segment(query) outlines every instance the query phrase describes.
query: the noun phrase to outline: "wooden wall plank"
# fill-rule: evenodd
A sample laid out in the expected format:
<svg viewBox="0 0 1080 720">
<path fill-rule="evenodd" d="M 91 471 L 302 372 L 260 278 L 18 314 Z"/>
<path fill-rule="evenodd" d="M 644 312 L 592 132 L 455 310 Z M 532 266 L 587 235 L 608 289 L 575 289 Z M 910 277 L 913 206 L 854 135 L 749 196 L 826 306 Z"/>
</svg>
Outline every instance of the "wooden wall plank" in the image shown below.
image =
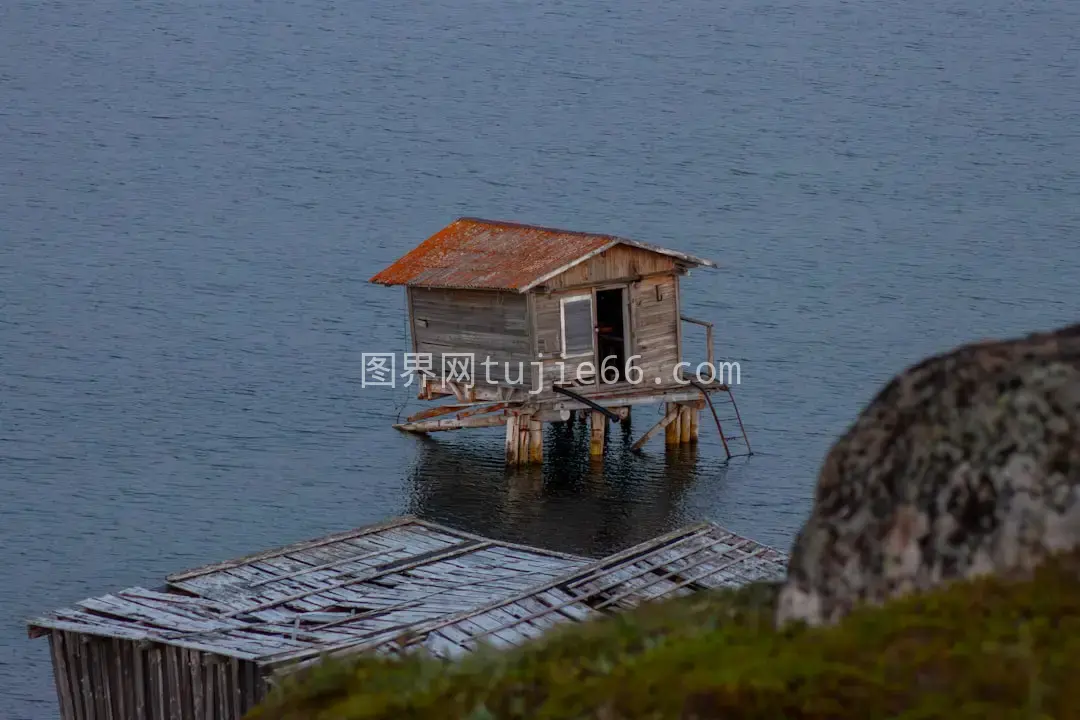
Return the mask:
<svg viewBox="0 0 1080 720">
<path fill-rule="evenodd" d="M 204 698 L 203 675 L 202 667 L 203 661 L 202 654 L 197 652 L 192 651 L 188 657 L 188 665 L 187 669 L 192 690 L 192 702 L 193 714 L 196 720 L 201 720 L 205 717 L 204 708 Z"/>
<path fill-rule="evenodd" d="M 147 701 L 146 652 L 142 643 L 132 643 L 132 651 L 133 681 L 135 692 L 135 717 L 142 720 L 148 717 L 147 710 Z"/>
<path fill-rule="evenodd" d="M 241 661 L 235 658 L 230 658 L 229 662 L 230 682 L 231 717 L 235 720 L 240 720 L 245 712 L 243 705 L 242 682 L 242 676 L 240 666 Z"/>
<path fill-rule="evenodd" d="M 204 720 L 211 720 L 215 717 L 216 699 L 215 675 L 213 669 L 214 657 L 209 655 L 204 655 L 201 669 L 203 680 L 204 699 L 203 708 L 203 716 Z"/>
<path fill-rule="evenodd" d="M 230 698 L 231 692 L 228 680 L 228 661 L 224 658 L 217 658 L 215 664 L 216 683 L 217 693 L 216 716 L 217 720 L 231 720 L 231 715 L 230 711 L 231 705 Z"/>
<path fill-rule="evenodd" d="M 85 689 L 80 650 L 82 636 L 78 633 L 64 632 L 65 649 L 69 671 L 69 685 L 72 691 L 72 700 L 74 713 L 77 720 L 86 720 Z"/>
<path fill-rule="evenodd" d="M 678 309 L 674 276 L 661 276 L 647 279 L 631 286 L 631 301 L 634 306 L 636 343 L 632 350 L 633 354 L 639 355 L 638 366 L 642 368 L 645 383 L 651 383 L 656 376 L 662 378 L 665 384 L 672 381 L 674 368 L 679 361 L 678 342 Z"/>
<path fill-rule="evenodd" d="M 165 682 L 167 697 L 168 720 L 183 720 L 182 711 L 180 672 L 181 667 L 180 648 L 173 646 L 164 646 L 163 651 L 163 658 L 165 666 Z"/>
<path fill-rule="evenodd" d="M 517 375 L 519 365 L 527 371 L 533 356 L 533 341 L 528 298 L 524 295 L 508 292 L 461 290 L 438 290 L 415 288 L 410 291 L 417 352 L 432 354 L 432 371 L 438 375 L 442 373 L 442 355 L 449 353 L 473 353 L 477 383 L 486 383 L 485 369 L 479 365 L 488 357 L 497 364 L 489 369 L 493 382 L 507 382 L 507 363 L 511 363 L 510 375 Z"/>
<path fill-rule="evenodd" d="M 549 280 L 545 284 L 548 288 L 559 289 L 590 283 L 601 283 L 621 280 L 658 272 L 671 271 L 675 270 L 675 260 L 671 257 L 643 249 L 622 245 L 617 245 Z"/>
<path fill-rule="evenodd" d="M 244 661 L 244 669 L 245 687 L 244 692 L 245 712 L 249 710 L 256 705 L 262 700 L 264 691 L 264 683 L 260 669 L 254 662 Z"/>
<path fill-rule="evenodd" d="M 54 679 L 56 685 L 58 701 L 62 720 L 75 720 L 75 716 L 69 679 L 69 671 L 64 642 L 64 633 L 53 630 L 49 635 L 50 652 L 53 661 Z"/>
<path fill-rule="evenodd" d="M 168 716 L 166 700 L 166 687 L 163 652 L 161 646 L 155 646 L 150 652 L 150 660 L 153 694 L 151 699 L 153 706 L 154 720 L 168 720 Z"/>
<path fill-rule="evenodd" d="M 129 642 L 116 638 L 110 640 L 111 651 L 112 675 L 114 679 L 114 699 L 116 716 L 121 720 L 128 720 L 131 716 L 127 701 L 130 684 L 130 676 L 129 669 L 126 663 L 126 653 Z"/>
<path fill-rule="evenodd" d="M 94 638 L 92 642 L 93 654 L 92 654 L 98 686 L 98 711 L 100 716 L 106 720 L 116 720 L 113 712 L 111 678 L 112 665 L 108 652 L 108 639 L 102 638 Z"/>
<path fill-rule="evenodd" d="M 90 651 L 84 635 L 75 635 L 78 639 L 74 649 L 78 654 L 80 673 L 80 691 L 83 709 L 83 717 L 87 720 L 97 720 L 96 707 L 93 689 L 92 663 L 90 661 Z"/>
</svg>

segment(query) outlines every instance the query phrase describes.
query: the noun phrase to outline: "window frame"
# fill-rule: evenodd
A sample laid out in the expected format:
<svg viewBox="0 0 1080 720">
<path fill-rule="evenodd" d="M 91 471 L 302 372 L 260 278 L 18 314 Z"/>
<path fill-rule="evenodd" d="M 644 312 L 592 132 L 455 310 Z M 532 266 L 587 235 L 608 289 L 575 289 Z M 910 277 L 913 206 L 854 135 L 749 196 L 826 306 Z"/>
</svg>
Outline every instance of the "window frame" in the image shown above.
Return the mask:
<svg viewBox="0 0 1080 720">
<path fill-rule="evenodd" d="M 560 357 L 564 359 L 591 357 L 595 354 L 595 324 L 593 320 L 594 306 L 592 293 L 585 293 L 560 298 Z M 566 319 L 566 304 L 573 302 L 581 302 L 587 300 L 590 316 L 590 346 L 587 351 L 571 354 L 567 354 Z"/>
</svg>

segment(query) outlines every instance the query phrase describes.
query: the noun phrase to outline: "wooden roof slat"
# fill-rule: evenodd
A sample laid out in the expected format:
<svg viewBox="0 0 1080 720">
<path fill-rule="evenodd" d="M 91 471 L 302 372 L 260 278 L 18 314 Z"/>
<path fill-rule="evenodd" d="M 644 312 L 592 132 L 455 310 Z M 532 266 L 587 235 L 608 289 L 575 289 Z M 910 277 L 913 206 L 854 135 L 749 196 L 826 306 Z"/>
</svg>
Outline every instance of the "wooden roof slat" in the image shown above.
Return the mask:
<svg viewBox="0 0 1080 720">
<path fill-rule="evenodd" d="M 88 598 L 78 603 L 79 608 L 100 614 L 105 614 L 120 618 L 133 620 L 163 630 L 194 631 L 213 631 L 230 629 L 228 624 L 189 616 L 178 612 L 163 612 L 134 603 L 112 595 L 108 595 L 100 598 Z"/>
<path fill-rule="evenodd" d="M 254 606 L 242 611 L 234 611 L 233 615 L 265 609 L 317 594 L 322 591 L 346 587 L 352 585 L 366 582 L 416 566 L 424 562 L 430 562 L 442 556 L 450 556 L 470 551 L 477 546 L 469 540 L 441 554 L 422 560 L 414 560 L 411 565 L 398 566 L 373 572 L 365 576 L 333 582 L 322 588 L 300 592 L 269 602 Z"/>
<path fill-rule="evenodd" d="M 335 568 L 340 568 L 340 566 L 354 563 L 380 556 L 402 549 L 398 547 L 391 550 L 385 550 L 381 549 L 350 556 L 318 565 L 298 570 L 254 583 L 251 587 L 254 587 L 271 582 L 292 579 L 308 573 Z"/>
<path fill-rule="evenodd" d="M 633 606 L 644 600 L 685 593 L 687 586 L 726 571 L 730 572 L 739 565 L 760 557 L 783 558 L 777 551 L 726 531 L 707 522 L 694 526 L 680 529 L 612 555 L 582 569 L 574 571 L 545 587 L 535 589 L 525 597 L 509 599 L 462 617 L 449 619 L 438 627 L 474 625 L 480 615 L 497 614 L 504 605 L 511 602 L 530 608 L 531 612 L 523 618 L 514 614 L 495 630 L 489 629 L 479 633 L 478 637 L 529 623 L 558 624 L 560 616 L 582 621 L 611 606 Z M 705 569 L 687 576 L 692 570 L 700 567 Z M 560 588 L 571 590 L 570 595 Z"/>
<path fill-rule="evenodd" d="M 457 657 L 466 654 L 469 649 L 451 640 L 446 633 L 442 633 L 437 631 L 429 634 L 425 640 L 425 645 L 432 654 L 438 657 Z"/>
<path fill-rule="evenodd" d="M 413 516 L 401 516 L 384 522 L 338 533 L 315 539 L 295 543 L 233 559 L 167 575 L 167 580 L 171 583 L 233 567 L 246 564 L 254 560 L 288 554 L 338 542 L 383 532 L 388 529 L 407 524 L 425 524 Z"/>
<path fill-rule="evenodd" d="M 698 564 L 708 562 L 714 558 L 709 552 L 713 547 L 703 544 L 678 556 L 674 559 L 666 562 L 658 558 L 648 558 L 641 561 L 639 570 L 635 573 L 623 584 L 634 588 L 634 592 L 640 592 L 646 588 L 650 588 L 659 585 L 660 587 L 651 592 L 646 594 L 646 597 L 660 595 L 671 589 L 682 571 L 694 567 Z M 618 585 L 614 584 L 599 589 L 589 595 L 600 595 Z M 693 556 L 705 553 L 704 557 L 700 557 L 696 560 L 689 560 Z"/>
</svg>

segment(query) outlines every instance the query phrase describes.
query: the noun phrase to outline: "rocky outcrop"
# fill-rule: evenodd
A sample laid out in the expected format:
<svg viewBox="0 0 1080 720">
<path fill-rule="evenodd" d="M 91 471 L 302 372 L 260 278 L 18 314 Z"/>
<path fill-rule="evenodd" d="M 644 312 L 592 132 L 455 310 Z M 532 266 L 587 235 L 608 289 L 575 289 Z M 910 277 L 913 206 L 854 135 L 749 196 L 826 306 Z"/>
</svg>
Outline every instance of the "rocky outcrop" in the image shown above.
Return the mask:
<svg viewBox="0 0 1080 720">
<path fill-rule="evenodd" d="M 847 433 L 830 449 L 820 472 L 811 516 L 793 545 L 787 578 L 779 596 L 776 621 L 803 620 L 813 625 L 835 622 L 860 603 L 876 604 L 895 596 L 986 573 L 1025 574 L 1050 553 L 1080 545 L 1080 324 L 1054 331 L 1011 340 L 972 344 L 924 361 L 894 378 L 865 409 Z"/>
</svg>

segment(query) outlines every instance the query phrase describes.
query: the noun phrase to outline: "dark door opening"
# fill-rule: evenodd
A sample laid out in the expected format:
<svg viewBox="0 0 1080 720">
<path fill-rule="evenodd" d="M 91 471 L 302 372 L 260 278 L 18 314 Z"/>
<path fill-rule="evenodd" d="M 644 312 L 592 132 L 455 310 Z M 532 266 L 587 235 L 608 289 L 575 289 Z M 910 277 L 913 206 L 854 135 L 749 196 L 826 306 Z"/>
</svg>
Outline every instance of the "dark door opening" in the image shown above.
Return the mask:
<svg viewBox="0 0 1080 720">
<path fill-rule="evenodd" d="M 625 299 L 623 287 L 606 290 L 597 290 L 596 295 L 596 308 L 598 361 L 597 372 L 601 382 L 610 384 L 621 381 L 625 373 L 626 351 L 626 330 L 624 322 Z"/>
</svg>

